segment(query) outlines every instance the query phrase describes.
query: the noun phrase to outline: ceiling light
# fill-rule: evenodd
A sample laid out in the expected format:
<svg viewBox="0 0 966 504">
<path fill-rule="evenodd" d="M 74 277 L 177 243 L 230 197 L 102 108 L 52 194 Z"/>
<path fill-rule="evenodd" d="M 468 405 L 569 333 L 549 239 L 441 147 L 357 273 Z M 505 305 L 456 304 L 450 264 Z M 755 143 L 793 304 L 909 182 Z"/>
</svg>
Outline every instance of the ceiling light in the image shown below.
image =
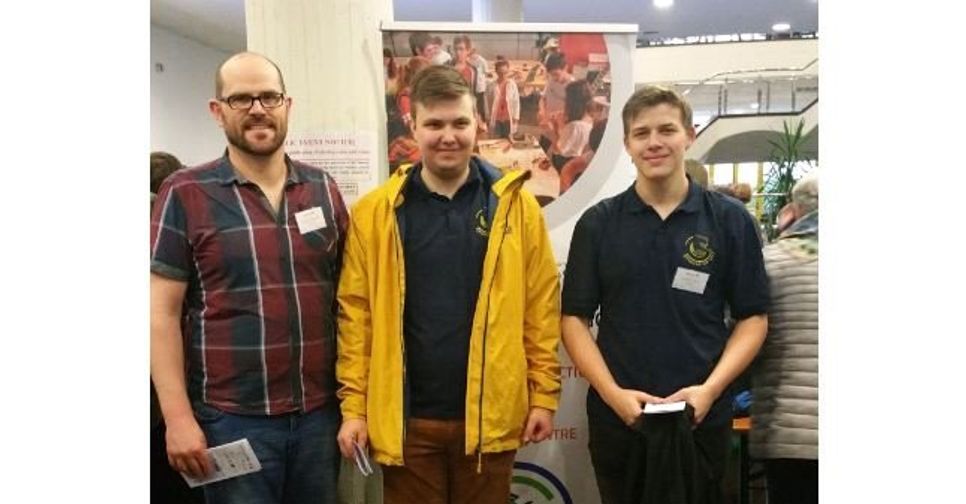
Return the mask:
<svg viewBox="0 0 966 504">
<path fill-rule="evenodd" d="M 658 8 L 664 9 L 669 8 L 673 6 L 674 0 L 653 0 L 653 5 Z"/>
<path fill-rule="evenodd" d="M 786 22 L 780 22 L 782 23 L 777 23 L 772 26 L 772 30 L 778 32 L 785 32 L 790 30 L 790 24 Z"/>
</svg>

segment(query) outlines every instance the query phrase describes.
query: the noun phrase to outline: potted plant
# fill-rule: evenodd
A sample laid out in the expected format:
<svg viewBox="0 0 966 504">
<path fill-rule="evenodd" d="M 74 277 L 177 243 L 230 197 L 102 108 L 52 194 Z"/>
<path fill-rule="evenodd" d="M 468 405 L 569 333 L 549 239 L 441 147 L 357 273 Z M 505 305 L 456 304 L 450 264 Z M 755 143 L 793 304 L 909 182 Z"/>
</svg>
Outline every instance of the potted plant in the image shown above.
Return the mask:
<svg viewBox="0 0 966 504">
<path fill-rule="evenodd" d="M 791 190 L 798 179 L 803 174 L 796 174 L 795 169 L 800 163 L 805 162 L 811 167 L 811 156 L 802 150 L 805 123 L 803 119 L 799 119 L 797 126 L 792 127 L 787 120 L 783 122 L 783 132 L 776 132 L 776 138 L 768 141 L 772 148 L 769 157 L 771 167 L 758 190 L 763 196 L 763 204 L 762 215 L 769 242 L 777 235 L 775 223 L 779 212 L 789 201 Z"/>
</svg>

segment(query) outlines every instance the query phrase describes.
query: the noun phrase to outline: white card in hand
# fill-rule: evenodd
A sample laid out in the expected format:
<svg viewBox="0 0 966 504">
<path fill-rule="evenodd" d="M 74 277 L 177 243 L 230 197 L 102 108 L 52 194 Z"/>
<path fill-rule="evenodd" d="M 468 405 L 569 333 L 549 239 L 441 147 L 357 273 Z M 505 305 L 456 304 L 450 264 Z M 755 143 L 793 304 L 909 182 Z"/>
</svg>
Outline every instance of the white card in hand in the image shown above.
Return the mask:
<svg viewBox="0 0 966 504">
<path fill-rule="evenodd" d="M 693 292 L 699 294 L 703 294 L 710 274 L 681 267 L 678 267 L 672 283 L 672 288 Z"/>
<path fill-rule="evenodd" d="M 305 234 L 326 227 L 326 222 L 321 207 L 316 206 L 312 208 L 295 213 L 295 217 L 299 230 L 300 234 Z"/>
<path fill-rule="evenodd" d="M 658 404 L 659 403 L 645 403 L 644 414 L 660 414 L 677 412 L 685 410 L 686 401 L 678 401 L 678 402 Z"/>
<path fill-rule="evenodd" d="M 183 477 L 192 488 L 210 483 L 227 479 L 261 470 L 261 466 L 247 439 L 247 438 L 207 449 L 207 452 L 212 465 L 212 471 L 206 478 L 196 479 L 182 473 Z"/>
</svg>

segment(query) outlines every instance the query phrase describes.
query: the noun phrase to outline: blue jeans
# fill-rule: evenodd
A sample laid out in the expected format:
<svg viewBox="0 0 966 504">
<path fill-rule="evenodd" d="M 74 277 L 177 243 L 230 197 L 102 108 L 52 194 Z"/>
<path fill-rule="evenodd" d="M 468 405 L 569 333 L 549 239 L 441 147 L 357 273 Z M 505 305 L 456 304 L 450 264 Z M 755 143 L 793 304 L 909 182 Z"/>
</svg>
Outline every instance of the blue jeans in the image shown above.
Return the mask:
<svg viewBox="0 0 966 504">
<path fill-rule="evenodd" d="M 222 411 L 207 405 L 194 405 L 195 415 L 206 437 L 209 447 L 247 438 L 262 467 L 260 471 L 203 486 L 207 504 L 299 504 L 303 503 L 324 504 L 335 504 L 340 455 L 336 438 L 341 419 L 338 406 L 333 400 L 331 404 L 304 414 L 294 413 L 272 416 L 238 415 Z"/>
</svg>

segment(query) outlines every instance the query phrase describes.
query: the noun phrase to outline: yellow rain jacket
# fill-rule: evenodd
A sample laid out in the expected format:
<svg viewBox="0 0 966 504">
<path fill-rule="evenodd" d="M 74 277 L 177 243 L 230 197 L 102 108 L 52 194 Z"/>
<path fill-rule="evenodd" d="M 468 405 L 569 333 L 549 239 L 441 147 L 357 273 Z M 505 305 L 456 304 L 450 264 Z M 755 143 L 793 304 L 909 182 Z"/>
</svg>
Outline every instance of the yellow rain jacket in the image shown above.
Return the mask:
<svg viewBox="0 0 966 504">
<path fill-rule="evenodd" d="M 560 370 L 558 354 L 560 306 L 558 273 L 540 206 L 530 193 L 522 189 L 526 174 L 518 171 L 501 176 L 499 170 L 474 156 L 485 185 L 490 187 L 489 234 L 478 300 L 473 321 L 468 359 L 465 411 L 465 450 L 468 455 L 505 451 L 518 448 L 530 407 L 557 410 L 560 391 Z M 403 328 L 405 285 L 404 256 L 397 210 L 403 203 L 402 191 L 413 166 L 401 167 L 387 182 L 358 201 L 352 208 L 338 292 L 338 356 L 336 368 L 343 419 L 367 419 L 369 441 L 374 459 L 381 464 L 402 465 L 405 430 L 406 364 Z"/>
</svg>

